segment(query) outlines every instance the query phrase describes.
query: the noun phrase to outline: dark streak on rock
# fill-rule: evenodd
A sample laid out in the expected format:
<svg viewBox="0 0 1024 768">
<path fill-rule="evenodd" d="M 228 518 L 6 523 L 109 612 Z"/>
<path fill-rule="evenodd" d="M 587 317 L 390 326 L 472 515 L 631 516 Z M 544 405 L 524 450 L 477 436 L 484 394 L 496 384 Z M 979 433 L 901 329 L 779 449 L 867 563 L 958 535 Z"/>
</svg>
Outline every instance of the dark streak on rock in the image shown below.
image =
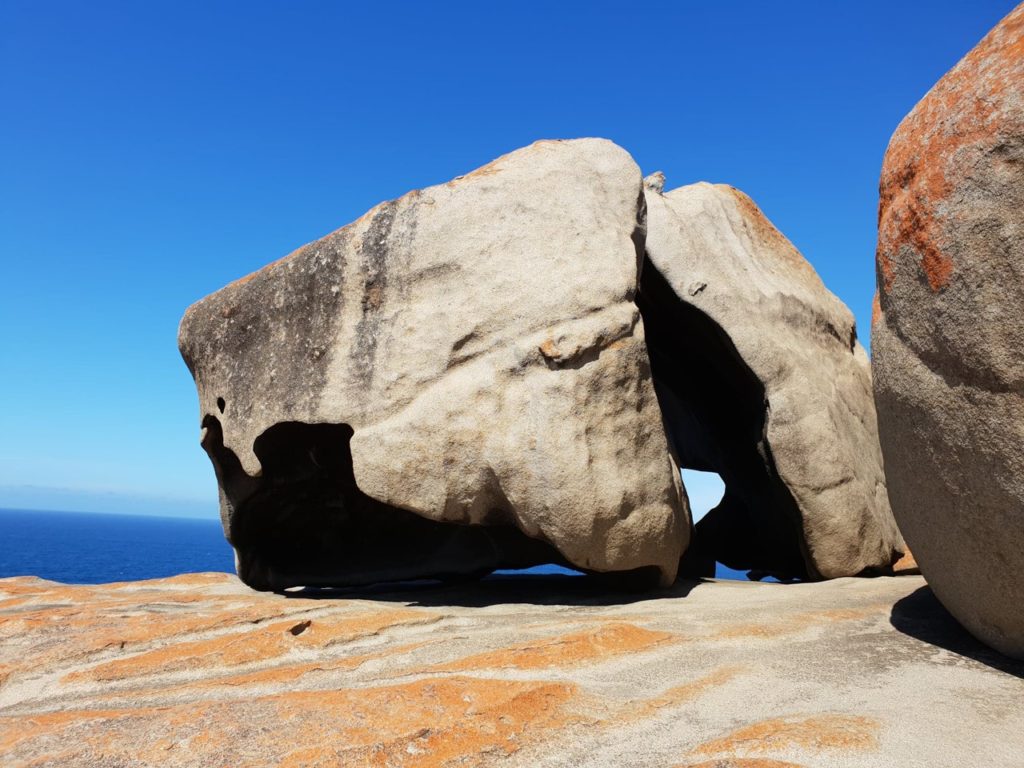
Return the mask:
<svg viewBox="0 0 1024 768">
<path fill-rule="evenodd" d="M 256 403 L 270 401 L 288 402 L 299 413 L 313 410 L 325 386 L 327 369 L 323 353 L 336 333 L 342 315 L 344 254 L 349 234 L 344 228 L 299 250 L 293 256 L 216 292 L 191 308 L 182 323 L 179 344 L 183 357 L 196 378 L 208 383 L 211 391 L 232 393 L 231 418 L 246 420 Z M 295 401 L 295 392 L 304 393 L 305 400 Z M 205 406 L 212 412 L 214 403 Z"/>
<path fill-rule="evenodd" d="M 389 241 L 392 233 L 397 205 L 393 200 L 379 206 L 358 248 L 360 263 L 364 277 L 361 314 L 355 333 L 355 341 L 351 354 L 354 369 L 368 386 L 372 378 L 374 364 L 382 330 L 379 312 L 385 301 L 385 292 L 388 286 Z"/>
</svg>

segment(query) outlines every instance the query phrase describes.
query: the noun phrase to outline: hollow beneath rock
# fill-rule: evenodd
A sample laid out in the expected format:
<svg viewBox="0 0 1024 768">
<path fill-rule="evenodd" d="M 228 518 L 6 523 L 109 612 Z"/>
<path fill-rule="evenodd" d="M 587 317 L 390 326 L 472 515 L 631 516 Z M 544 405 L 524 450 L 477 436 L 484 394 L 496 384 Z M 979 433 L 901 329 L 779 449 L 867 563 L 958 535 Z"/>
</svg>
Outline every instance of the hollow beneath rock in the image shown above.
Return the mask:
<svg viewBox="0 0 1024 768">
<path fill-rule="evenodd" d="M 353 431 L 349 425 L 284 422 L 271 427 L 257 439 L 253 448 L 264 470 L 258 479 L 245 474 L 235 454 L 224 447 L 220 422 L 209 414 L 204 421 L 206 431 L 203 444 L 215 467 L 224 497 L 227 535 L 238 556 L 238 575 L 247 585 L 260 590 L 280 590 L 295 586 L 346 586 L 422 578 L 454 579 L 477 578 L 497 569 L 519 569 L 550 563 L 573 567 L 551 544 L 528 536 L 512 525 L 465 525 L 436 521 L 377 501 L 361 491 L 355 481 L 350 444 Z"/>
<path fill-rule="evenodd" d="M 800 513 L 792 496 L 779 477 L 765 436 L 769 406 L 763 385 L 746 364 L 723 329 L 702 311 L 680 299 L 649 259 L 644 262 L 636 303 L 642 313 L 655 386 L 662 410 L 667 435 L 681 467 L 718 473 L 726 485 L 722 501 L 696 525 L 694 538 L 682 561 L 681 575 L 713 576 L 715 561 L 737 570 L 757 570 L 785 580 L 815 578 L 805 552 Z"/>
</svg>

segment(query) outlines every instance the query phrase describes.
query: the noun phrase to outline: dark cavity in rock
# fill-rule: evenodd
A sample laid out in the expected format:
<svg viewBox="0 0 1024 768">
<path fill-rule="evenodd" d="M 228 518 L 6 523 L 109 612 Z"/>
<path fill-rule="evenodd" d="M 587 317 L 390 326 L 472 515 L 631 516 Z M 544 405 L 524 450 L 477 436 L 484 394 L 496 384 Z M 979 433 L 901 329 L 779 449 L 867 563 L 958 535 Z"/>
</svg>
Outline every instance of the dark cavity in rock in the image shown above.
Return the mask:
<svg viewBox="0 0 1024 768">
<path fill-rule="evenodd" d="M 695 525 L 695 534 L 681 564 L 681 576 L 713 576 L 716 561 L 736 570 L 755 570 L 785 580 L 814 578 L 805 555 L 799 510 L 793 497 L 779 477 L 765 435 L 768 406 L 764 386 L 744 362 L 725 331 L 705 313 L 680 299 L 648 258 L 643 266 L 636 302 L 642 314 L 654 381 L 668 436 L 681 468 L 717 472 L 726 486 L 722 501 Z"/>
<path fill-rule="evenodd" d="M 224 446 L 220 422 L 209 414 L 204 421 L 206 433 L 203 443 L 217 474 L 229 513 L 228 538 L 237 553 L 239 578 L 255 589 L 277 591 L 296 586 L 344 586 L 420 578 L 453 579 L 478 578 L 500 568 L 517 569 L 550 563 L 570 566 L 554 547 L 543 541 L 528 537 L 512 525 L 465 525 L 437 522 L 380 502 L 363 493 L 356 484 L 349 441 L 354 431 L 348 425 L 283 422 L 268 429 L 255 441 L 254 450 L 263 467 L 260 477 L 246 475 L 234 453 Z"/>
</svg>

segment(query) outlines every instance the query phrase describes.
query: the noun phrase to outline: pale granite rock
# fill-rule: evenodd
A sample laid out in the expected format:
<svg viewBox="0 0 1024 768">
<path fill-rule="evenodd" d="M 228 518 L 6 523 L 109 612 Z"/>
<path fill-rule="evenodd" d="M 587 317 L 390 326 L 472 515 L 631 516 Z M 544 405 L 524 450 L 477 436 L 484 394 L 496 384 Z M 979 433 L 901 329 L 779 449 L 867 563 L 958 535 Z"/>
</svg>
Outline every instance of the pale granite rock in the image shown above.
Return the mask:
<svg viewBox="0 0 1024 768">
<path fill-rule="evenodd" d="M 978 638 L 1007 654 L 1024 659 L 1024 322 L 1024 82 L 1024 6 L 1018 6 L 924 97 L 898 127 L 886 153 L 881 176 L 877 270 L 879 292 L 872 337 L 879 423 L 893 509 L 922 572 L 948 609 Z"/>
<path fill-rule="evenodd" d="M 497 568 L 558 561 L 591 571 L 655 573 L 663 584 L 672 582 L 691 527 L 685 496 L 668 450 L 634 297 L 643 246 L 643 198 L 640 171 L 627 153 L 606 140 L 540 141 L 455 180 L 379 205 L 361 219 L 190 306 L 180 327 L 179 346 L 197 382 L 206 447 L 220 480 L 223 522 L 245 583 L 268 590 L 303 584 L 335 585 L 424 576 L 475 575 Z"/>
<path fill-rule="evenodd" d="M 905 548 L 887 500 L 867 355 L 857 340 L 852 313 L 826 288 L 812 267 L 745 194 L 727 185 L 693 184 L 662 194 L 663 177 L 647 183 L 648 229 L 640 298 L 656 384 L 681 466 L 719 473 L 727 486 L 722 503 L 698 524 L 691 560 L 705 568 L 716 559 L 734 568 L 751 569 L 784 577 L 827 578 L 888 571 Z"/>
<path fill-rule="evenodd" d="M 466 587 L 344 594 L 330 600 L 257 594 L 226 574 L 197 574 L 161 580 L 93 586 L 66 586 L 31 578 L 0 580 L 0 765 L 47 768 L 236 766 L 400 766 L 407 768 L 450 766 L 645 768 L 653 766 L 878 768 L 882 766 L 1019 768 L 1024 748 L 1024 663 L 1006 659 L 978 643 L 948 616 L 918 576 L 847 579 L 796 585 L 729 582 L 682 583 L 655 599 L 639 600 L 578 578 L 486 581 Z"/>
</svg>

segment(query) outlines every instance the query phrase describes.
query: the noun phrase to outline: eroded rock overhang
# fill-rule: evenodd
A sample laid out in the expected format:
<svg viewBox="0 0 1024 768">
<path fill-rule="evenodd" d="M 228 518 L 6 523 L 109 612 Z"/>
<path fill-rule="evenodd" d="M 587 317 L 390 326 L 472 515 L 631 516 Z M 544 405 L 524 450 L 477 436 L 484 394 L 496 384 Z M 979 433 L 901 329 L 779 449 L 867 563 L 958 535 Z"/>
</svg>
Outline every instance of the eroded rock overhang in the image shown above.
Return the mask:
<svg viewBox="0 0 1024 768">
<path fill-rule="evenodd" d="M 691 528 L 685 496 L 665 438 L 635 297 L 643 246 L 644 207 L 640 171 L 627 153 L 605 140 L 584 140 L 533 144 L 454 181 L 380 205 L 357 221 L 192 305 L 182 322 L 178 344 L 197 382 L 207 450 L 218 474 L 225 531 L 236 551 L 241 577 L 255 587 L 277 589 L 298 584 L 342 585 L 421 576 L 471 576 L 497 568 L 559 562 L 593 572 L 653 573 L 663 584 L 673 580 Z"/>
<path fill-rule="evenodd" d="M 851 315 L 747 197 L 730 188 L 695 185 L 664 195 L 657 182 L 642 186 L 639 170 L 624 151 L 603 139 L 537 143 L 441 186 L 413 192 L 200 301 L 186 312 L 178 342 L 199 388 L 205 447 L 217 471 L 225 533 L 237 552 L 239 575 L 253 587 L 336 586 L 421 577 L 459 578 L 551 562 L 588 570 L 674 579 L 681 555 L 686 573 L 710 575 L 716 561 L 789 579 L 820 578 L 886 570 L 902 548 L 885 496 L 866 356 L 856 343 Z M 722 503 L 692 530 L 678 466 L 719 472 L 727 487 Z"/>
</svg>

